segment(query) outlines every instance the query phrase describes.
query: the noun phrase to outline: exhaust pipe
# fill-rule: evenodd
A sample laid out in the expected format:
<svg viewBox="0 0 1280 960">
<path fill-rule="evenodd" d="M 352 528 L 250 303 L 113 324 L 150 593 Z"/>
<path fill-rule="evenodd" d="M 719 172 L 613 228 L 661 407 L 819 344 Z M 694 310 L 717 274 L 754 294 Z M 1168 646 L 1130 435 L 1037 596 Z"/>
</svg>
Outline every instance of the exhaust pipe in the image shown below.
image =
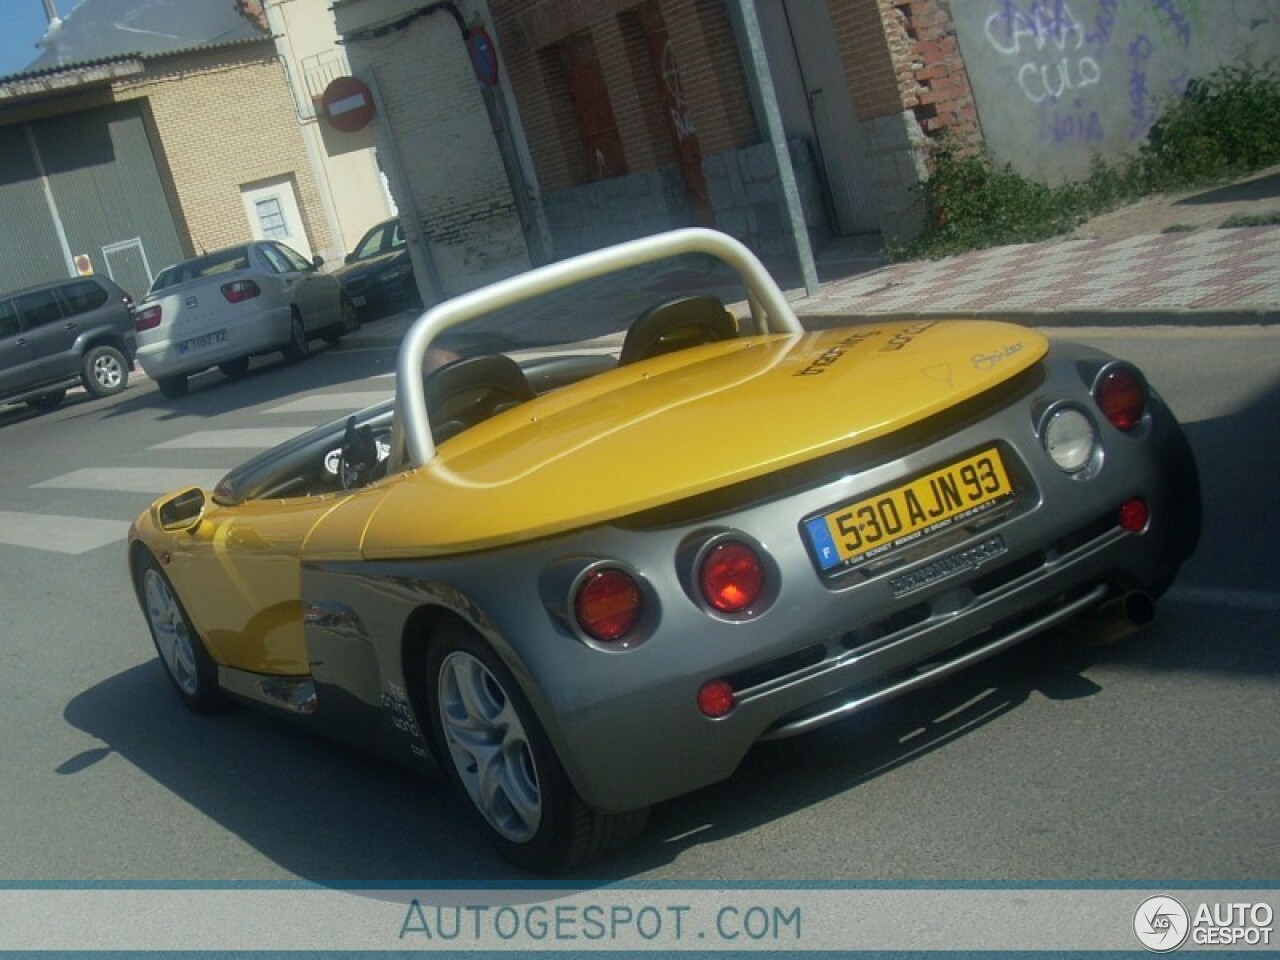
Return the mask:
<svg viewBox="0 0 1280 960">
<path fill-rule="evenodd" d="M 1093 646 L 1105 646 L 1113 644 L 1131 635 L 1154 620 L 1156 611 L 1154 599 L 1144 591 L 1130 591 L 1102 604 L 1085 623 L 1083 634 L 1086 643 Z"/>
</svg>

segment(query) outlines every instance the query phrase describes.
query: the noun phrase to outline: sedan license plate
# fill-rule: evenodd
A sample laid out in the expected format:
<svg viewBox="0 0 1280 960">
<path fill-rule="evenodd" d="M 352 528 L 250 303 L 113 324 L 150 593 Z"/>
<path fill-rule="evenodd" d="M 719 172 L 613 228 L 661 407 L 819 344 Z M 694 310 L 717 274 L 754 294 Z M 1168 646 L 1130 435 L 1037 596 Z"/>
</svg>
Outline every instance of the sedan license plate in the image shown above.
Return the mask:
<svg viewBox="0 0 1280 960">
<path fill-rule="evenodd" d="M 224 328 L 210 333 L 179 342 L 176 349 L 180 355 L 209 346 L 215 343 L 225 342 L 227 338 L 227 332 Z"/>
<path fill-rule="evenodd" d="M 1013 496 L 1013 489 L 998 449 L 989 448 L 896 487 L 839 507 L 805 521 L 804 526 L 820 568 L 826 572 L 838 567 L 850 568 L 1002 505 Z"/>
</svg>

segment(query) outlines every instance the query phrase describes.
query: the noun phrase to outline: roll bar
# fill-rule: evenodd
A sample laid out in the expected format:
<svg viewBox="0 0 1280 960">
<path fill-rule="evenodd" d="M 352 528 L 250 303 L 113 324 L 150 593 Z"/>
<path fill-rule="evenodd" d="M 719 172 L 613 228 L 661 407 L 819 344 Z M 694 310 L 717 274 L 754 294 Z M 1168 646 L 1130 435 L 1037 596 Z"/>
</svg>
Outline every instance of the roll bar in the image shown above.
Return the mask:
<svg viewBox="0 0 1280 960">
<path fill-rule="evenodd" d="M 742 243 L 724 233 L 704 228 L 686 228 L 629 241 L 546 265 L 445 301 L 424 312 L 408 330 L 397 360 L 395 409 L 390 468 L 425 465 L 434 457 L 435 449 L 425 397 L 423 366 L 430 345 L 439 333 L 482 315 L 599 276 L 685 254 L 696 253 L 713 255 L 735 270 L 747 287 L 751 316 L 758 332 L 800 333 L 804 330 L 775 281 L 754 253 Z"/>
</svg>

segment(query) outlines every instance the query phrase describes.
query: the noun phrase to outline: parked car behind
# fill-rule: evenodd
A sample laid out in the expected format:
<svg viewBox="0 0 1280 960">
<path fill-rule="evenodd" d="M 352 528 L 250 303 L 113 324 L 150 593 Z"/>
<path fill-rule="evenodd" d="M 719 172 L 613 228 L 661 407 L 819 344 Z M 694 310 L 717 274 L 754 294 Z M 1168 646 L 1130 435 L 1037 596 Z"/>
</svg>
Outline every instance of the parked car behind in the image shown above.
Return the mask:
<svg viewBox="0 0 1280 960">
<path fill-rule="evenodd" d="M 310 262 L 290 247 L 275 241 L 257 241 L 213 252 L 172 265 L 159 273 L 138 309 L 136 324 L 139 362 L 164 395 L 177 398 L 187 392 L 189 375 L 217 366 L 229 379 L 244 375 L 252 356 L 279 351 L 291 362 L 307 357 L 310 338 L 321 337 L 333 344 L 360 325 L 356 311 L 335 277 L 318 271 L 323 261 Z"/>
<path fill-rule="evenodd" d="M 399 220 L 392 218 L 376 225 L 363 236 L 353 251 L 345 257 L 345 266 L 333 271 L 349 297 L 364 317 L 378 316 L 394 309 L 422 306 L 403 229 Z"/>
<path fill-rule="evenodd" d="M 87 275 L 25 288 L 0 296 L 0 403 L 25 402 L 39 410 L 53 409 L 63 402 L 67 388 L 81 384 L 93 397 L 106 397 L 124 390 L 135 356 L 134 305 L 132 297 L 108 278 Z"/>
</svg>

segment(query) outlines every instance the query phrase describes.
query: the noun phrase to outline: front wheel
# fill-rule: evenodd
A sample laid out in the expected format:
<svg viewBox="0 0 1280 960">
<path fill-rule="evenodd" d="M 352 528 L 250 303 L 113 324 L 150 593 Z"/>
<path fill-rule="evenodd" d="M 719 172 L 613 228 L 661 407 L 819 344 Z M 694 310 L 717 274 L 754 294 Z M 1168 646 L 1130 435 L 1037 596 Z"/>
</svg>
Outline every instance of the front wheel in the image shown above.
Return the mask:
<svg viewBox="0 0 1280 960">
<path fill-rule="evenodd" d="M 356 307 L 348 298 L 342 297 L 340 304 L 341 319 L 338 324 L 326 330 L 323 335 L 326 342 L 331 346 L 337 346 L 343 336 L 357 332 L 360 327 L 360 319 Z"/>
<path fill-rule="evenodd" d="M 93 397 L 101 398 L 117 394 L 125 389 L 128 379 L 128 362 L 121 351 L 109 345 L 100 345 L 89 350 L 84 357 L 82 364 L 82 381 L 85 388 Z"/>
<path fill-rule="evenodd" d="M 222 712 L 227 706 L 227 702 L 217 682 L 217 668 L 197 633 L 170 582 L 151 554 L 141 554 L 134 567 L 134 587 L 145 615 L 153 641 L 167 675 L 185 705 L 196 713 L 208 714 Z"/>
<path fill-rule="evenodd" d="M 309 353 L 309 340 L 301 316 L 295 312 L 291 317 L 289 341 L 282 351 L 285 360 L 290 363 L 296 363 L 306 358 Z"/>
<path fill-rule="evenodd" d="M 636 837 L 646 822 L 647 808 L 616 815 L 590 807 L 575 791 L 520 688 L 502 662 L 480 638 L 460 624 L 448 624 L 437 635 L 427 659 L 427 680 L 430 693 L 430 726 L 448 775 L 485 827 L 502 856 L 523 869 L 552 872 L 575 867 L 610 852 Z"/>
</svg>

